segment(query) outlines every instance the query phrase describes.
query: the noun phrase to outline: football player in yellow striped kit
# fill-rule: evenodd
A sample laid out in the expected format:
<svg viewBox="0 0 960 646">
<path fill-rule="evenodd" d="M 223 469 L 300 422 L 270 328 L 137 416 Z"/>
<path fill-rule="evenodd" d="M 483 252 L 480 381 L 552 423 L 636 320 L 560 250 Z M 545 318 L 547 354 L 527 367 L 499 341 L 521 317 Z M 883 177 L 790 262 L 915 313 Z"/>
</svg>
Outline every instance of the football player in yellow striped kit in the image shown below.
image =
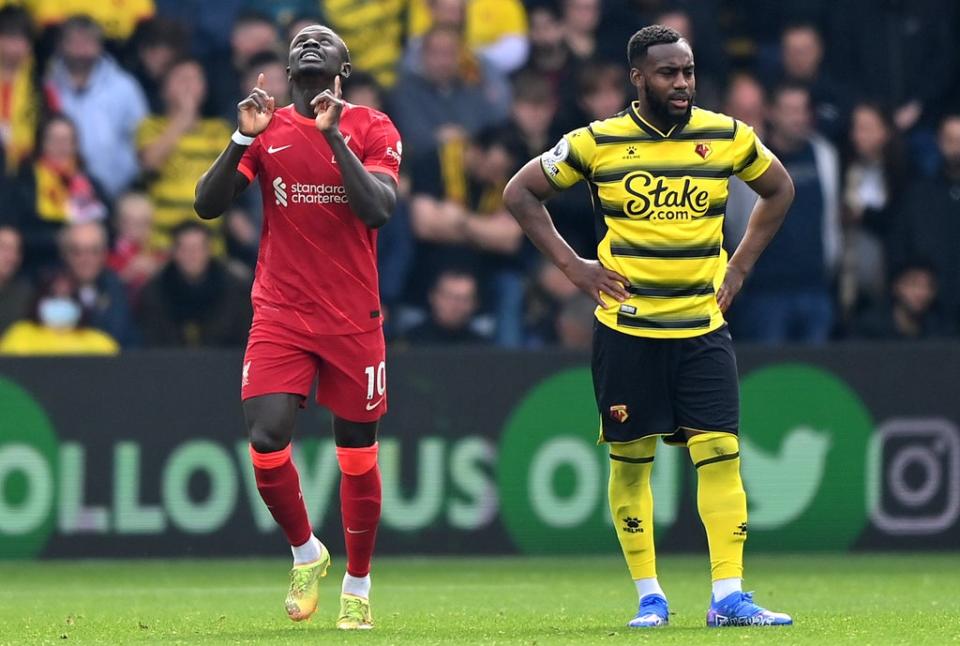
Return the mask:
<svg viewBox="0 0 960 646">
<path fill-rule="evenodd" d="M 639 610 L 628 626 L 640 628 L 667 625 L 669 614 L 666 596 L 658 582 L 655 561 L 651 476 L 658 436 L 669 444 L 686 446 L 698 475 L 697 505 L 709 541 L 713 593 L 707 615 L 707 626 L 791 625 L 790 616 L 760 608 L 742 588 L 743 548 L 747 533 L 747 503 L 739 471 L 739 390 L 735 354 L 723 314 L 739 291 L 744 280 L 780 226 L 793 199 L 793 184 L 784 168 L 747 125 L 728 116 L 695 107 L 694 56 L 688 43 L 673 29 L 654 24 L 638 31 L 627 44 L 631 84 L 637 88 L 637 99 L 621 113 L 566 134 L 554 148 L 523 166 L 505 189 L 505 203 L 531 240 L 572 282 L 597 301 L 593 354 L 593 379 L 600 418 L 600 440 L 608 445 L 610 458 L 609 503 L 620 543 L 639 596 Z M 580 181 L 590 184 L 598 241 L 598 262 L 580 258 L 558 233 L 543 202 Z M 741 178 L 760 196 L 741 244 L 729 259 L 722 245 L 722 228 L 730 176 Z"/>
</svg>

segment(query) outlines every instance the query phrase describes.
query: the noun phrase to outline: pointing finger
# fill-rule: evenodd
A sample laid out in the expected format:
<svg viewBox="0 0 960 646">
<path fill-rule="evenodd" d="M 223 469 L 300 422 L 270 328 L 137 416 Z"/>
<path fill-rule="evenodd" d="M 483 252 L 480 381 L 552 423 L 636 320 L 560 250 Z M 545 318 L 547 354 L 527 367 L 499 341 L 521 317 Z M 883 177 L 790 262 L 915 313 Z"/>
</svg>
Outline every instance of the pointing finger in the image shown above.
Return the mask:
<svg viewBox="0 0 960 646">
<path fill-rule="evenodd" d="M 328 101 L 334 98 L 330 90 L 325 90 L 317 95 L 311 100 L 310 105 L 314 105 L 323 99 Z"/>
<path fill-rule="evenodd" d="M 254 104 L 258 112 L 262 112 L 266 109 L 267 103 L 266 99 L 261 96 L 256 94 L 252 94 L 250 99 Z"/>
<path fill-rule="evenodd" d="M 342 97 L 341 84 L 341 76 L 337 75 L 334 81 L 334 94 L 335 98 L 339 99 Z"/>
<path fill-rule="evenodd" d="M 262 72 L 258 75 L 256 87 L 259 89 L 263 89 L 265 80 L 265 76 Z"/>
</svg>

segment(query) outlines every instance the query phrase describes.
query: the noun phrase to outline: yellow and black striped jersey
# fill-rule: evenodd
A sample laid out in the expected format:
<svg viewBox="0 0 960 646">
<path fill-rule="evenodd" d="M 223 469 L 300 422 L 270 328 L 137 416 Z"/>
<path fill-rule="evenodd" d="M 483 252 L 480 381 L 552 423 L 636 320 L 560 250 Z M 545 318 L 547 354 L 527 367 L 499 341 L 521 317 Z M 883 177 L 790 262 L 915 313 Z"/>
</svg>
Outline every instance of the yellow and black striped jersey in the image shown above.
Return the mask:
<svg viewBox="0 0 960 646">
<path fill-rule="evenodd" d="M 568 133 L 539 160 L 549 182 L 561 191 L 584 179 L 590 184 L 598 233 L 598 258 L 602 264 L 628 278 L 631 297 L 622 305 L 605 298 L 609 306 L 595 310 L 599 322 L 634 337 L 683 338 L 705 334 L 722 326 L 725 322 L 717 304 L 716 292 L 723 280 L 727 257 L 722 245 L 722 226 L 731 175 L 750 182 L 764 173 L 774 158 L 749 126 L 728 116 L 693 107 L 690 120 L 663 133 L 643 119 L 636 104 L 615 116 Z"/>
</svg>

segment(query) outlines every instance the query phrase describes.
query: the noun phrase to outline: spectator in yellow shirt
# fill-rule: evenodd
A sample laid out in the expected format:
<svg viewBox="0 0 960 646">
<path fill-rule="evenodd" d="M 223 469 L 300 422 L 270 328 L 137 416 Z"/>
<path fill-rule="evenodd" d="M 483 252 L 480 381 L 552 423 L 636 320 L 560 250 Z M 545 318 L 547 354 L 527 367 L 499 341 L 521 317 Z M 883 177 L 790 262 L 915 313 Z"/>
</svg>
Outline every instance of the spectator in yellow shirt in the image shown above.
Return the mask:
<svg viewBox="0 0 960 646">
<path fill-rule="evenodd" d="M 67 275 L 60 274 L 49 280 L 42 290 L 33 312 L 33 318 L 14 323 L 0 339 L 0 354 L 24 356 L 57 355 L 114 355 L 119 353 L 119 345 L 106 333 L 86 326 L 82 318 L 82 307 L 73 295 L 74 287 Z"/>
<path fill-rule="evenodd" d="M 6 172 L 13 175 L 19 166 L 34 151 L 36 130 L 42 116 L 49 110 L 55 111 L 59 109 L 56 93 L 51 86 L 44 86 L 36 79 L 30 18 L 23 8 L 8 6 L 0 9 L 0 140 L 6 161 Z"/>
<path fill-rule="evenodd" d="M 502 73 L 511 73 L 526 63 L 529 48 L 526 10 L 520 0 L 412 0 L 410 10 L 410 36 L 417 41 L 435 24 L 462 26 L 466 48 Z"/>
<path fill-rule="evenodd" d="M 193 209 L 195 182 L 218 156 L 222 148 L 222 142 L 231 135 L 231 127 L 225 120 L 218 118 L 204 118 L 201 111 L 207 95 L 207 84 L 203 68 L 197 60 L 185 59 L 173 65 L 164 79 L 162 92 L 165 114 L 150 116 L 142 122 L 137 135 L 137 145 L 140 162 L 146 177 L 149 192 L 155 206 L 154 226 L 150 245 L 156 250 L 170 250 L 170 231 L 184 221 L 197 219 Z M 221 256 L 224 248 L 220 220 L 205 220 L 214 233 L 215 252 Z"/>
<path fill-rule="evenodd" d="M 152 17 L 155 13 L 154 0 L 112 0 L 108 1 L 74 0 L 31 0 L 27 4 L 39 26 L 45 28 L 58 25 L 73 15 L 82 14 L 87 15 L 100 25 L 106 39 L 114 41 L 125 41 L 131 36 L 140 22 Z"/>
<path fill-rule="evenodd" d="M 108 216 L 107 199 L 100 187 L 90 176 L 80 154 L 77 128 L 69 118 L 61 115 L 52 117 L 41 125 L 37 150 L 32 161 L 23 165 L 16 182 L 15 203 L 6 207 L 17 213 L 26 249 L 26 258 L 31 271 L 55 265 L 58 260 L 57 236 L 64 227 L 70 224 L 104 220 Z"/>
<path fill-rule="evenodd" d="M 354 71 L 362 71 L 372 74 L 383 87 L 391 88 L 397 80 L 397 72 L 403 52 L 403 40 L 405 28 L 405 15 L 412 0 L 319 0 L 320 21 L 332 28 L 349 44 Z M 290 28 L 294 29 L 296 24 L 303 26 L 302 20 L 291 23 Z"/>
</svg>

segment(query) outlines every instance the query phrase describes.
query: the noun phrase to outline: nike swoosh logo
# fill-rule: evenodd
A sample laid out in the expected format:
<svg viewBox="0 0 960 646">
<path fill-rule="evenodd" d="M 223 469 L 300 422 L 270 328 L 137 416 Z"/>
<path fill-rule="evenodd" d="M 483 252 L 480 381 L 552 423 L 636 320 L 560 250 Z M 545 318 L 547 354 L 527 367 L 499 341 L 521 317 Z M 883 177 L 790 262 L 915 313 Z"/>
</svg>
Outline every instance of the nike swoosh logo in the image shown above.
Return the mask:
<svg viewBox="0 0 960 646">
<path fill-rule="evenodd" d="M 383 397 L 382 397 L 375 402 L 371 402 L 366 404 L 366 409 L 367 411 L 371 411 L 378 407 L 382 402 L 383 401 Z"/>
<path fill-rule="evenodd" d="M 274 148 L 272 145 L 268 147 L 267 151 L 269 154 L 273 154 L 277 152 L 279 152 L 288 148 L 292 146 L 292 144 L 288 144 L 280 147 Z"/>
<path fill-rule="evenodd" d="M 354 530 L 350 528 L 346 528 L 347 533 L 352 534 L 360 534 L 369 532 L 369 530 L 368 529 L 362 530 Z"/>
</svg>

